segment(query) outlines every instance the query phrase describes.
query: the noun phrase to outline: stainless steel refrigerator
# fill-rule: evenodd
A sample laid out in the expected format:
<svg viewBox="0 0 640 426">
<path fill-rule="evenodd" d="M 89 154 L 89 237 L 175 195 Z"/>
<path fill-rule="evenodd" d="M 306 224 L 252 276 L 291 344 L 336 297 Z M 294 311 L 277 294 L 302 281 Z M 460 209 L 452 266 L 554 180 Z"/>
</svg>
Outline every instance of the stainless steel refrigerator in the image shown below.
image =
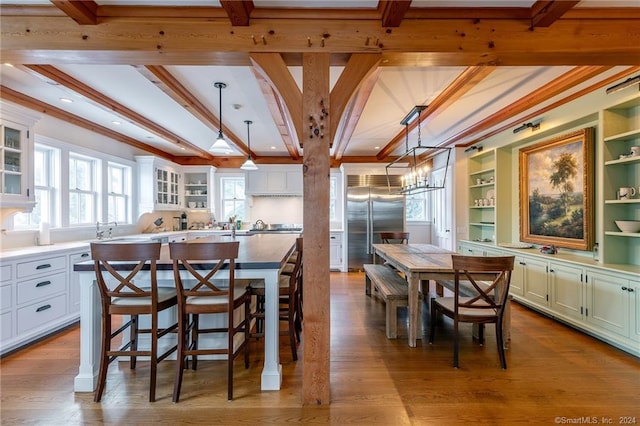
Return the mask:
<svg viewBox="0 0 640 426">
<path fill-rule="evenodd" d="M 380 232 L 400 232 L 404 231 L 405 203 L 405 196 L 390 193 L 389 188 L 386 184 L 386 176 L 348 176 L 347 183 L 347 224 L 348 254 L 348 270 L 353 271 L 362 270 L 365 263 L 372 263 L 373 257 L 372 244 L 380 243 Z M 362 184 L 369 184 L 367 187 Z"/>
</svg>

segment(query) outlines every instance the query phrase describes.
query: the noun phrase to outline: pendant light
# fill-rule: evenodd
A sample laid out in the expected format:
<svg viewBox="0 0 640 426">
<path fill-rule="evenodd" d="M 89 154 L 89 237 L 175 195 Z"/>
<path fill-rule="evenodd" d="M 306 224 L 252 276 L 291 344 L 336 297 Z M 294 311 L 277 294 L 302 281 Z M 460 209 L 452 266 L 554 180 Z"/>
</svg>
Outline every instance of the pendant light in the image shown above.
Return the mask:
<svg viewBox="0 0 640 426">
<path fill-rule="evenodd" d="M 428 107 L 421 105 L 417 105 L 410 111 L 400 123 L 405 126 L 405 152 L 386 166 L 386 174 L 390 193 L 396 193 L 410 195 L 433 190 L 445 188 L 445 179 L 449 165 L 452 147 L 422 146 L 421 131 L 421 112 Z M 409 149 L 409 124 L 417 119 L 417 145 Z M 432 175 L 435 156 L 439 157 L 437 166 L 444 171 L 441 179 L 435 180 Z M 401 183 L 400 187 L 393 185 L 391 175 L 397 174 L 391 169 L 399 169 L 401 177 Z"/>
<path fill-rule="evenodd" d="M 219 89 L 219 117 L 220 127 L 217 139 L 216 140 L 209 150 L 211 152 L 221 154 L 228 154 L 234 152 L 224 138 L 223 134 L 222 111 L 222 89 L 226 88 L 227 84 L 220 82 L 216 82 L 213 86 Z"/>
<path fill-rule="evenodd" d="M 243 170 L 257 170 L 258 168 L 257 166 L 251 158 L 250 134 L 249 128 L 252 123 L 252 121 L 248 120 L 243 121 L 247 124 L 247 142 L 248 150 L 247 159 L 244 163 L 240 168 Z"/>
</svg>

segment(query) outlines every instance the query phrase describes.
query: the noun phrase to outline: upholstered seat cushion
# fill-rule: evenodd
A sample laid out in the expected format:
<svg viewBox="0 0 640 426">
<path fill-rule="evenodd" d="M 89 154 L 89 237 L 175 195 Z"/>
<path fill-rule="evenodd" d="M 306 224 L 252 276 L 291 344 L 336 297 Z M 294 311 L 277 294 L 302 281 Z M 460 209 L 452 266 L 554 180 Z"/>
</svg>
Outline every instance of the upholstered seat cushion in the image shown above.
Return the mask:
<svg viewBox="0 0 640 426">
<path fill-rule="evenodd" d="M 460 315 L 478 317 L 476 318 L 481 318 L 485 316 L 495 316 L 496 314 L 494 309 L 485 309 L 467 308 L 459 307 L 458 311 Z M 435 302 L 451 312 L 455 311 L 454 310 L 455 298 L 451 297 L 444 297 L 440 298 L 436 298 Z M 460 303 L 465 303 L 472 299 L 468 297 L 460 297 L 459 299 Z M 473 306 L 488 306 L 485 302 L 481 301 L 477 301 Z"/>
<path fill-rule="evenodd" d="M 225 294 L 224 296 L 188 296 L 186 299 L 186 305 L 209 305 L 224 304 L 228 302 L 228 298 Z M 245 296 L 247 290 L 243 287 L 241 288 L 234 288 L 234 299 L 236 300 L 240 299 Z"/>
<path fill-rule="evenodd" d="M 147 306 L 151 305 L 151 296 L 145 297 L 116 297 L 112 298 L 111 302 L 113 305 L 124 306 Z M 163 302 L 177 296 L 176 288 L 166 287 L 158 287 L 158 302 Z M 150 292 L 152 288 L 146 287 L 140 287 L 141 290 Z"/>
</svg>

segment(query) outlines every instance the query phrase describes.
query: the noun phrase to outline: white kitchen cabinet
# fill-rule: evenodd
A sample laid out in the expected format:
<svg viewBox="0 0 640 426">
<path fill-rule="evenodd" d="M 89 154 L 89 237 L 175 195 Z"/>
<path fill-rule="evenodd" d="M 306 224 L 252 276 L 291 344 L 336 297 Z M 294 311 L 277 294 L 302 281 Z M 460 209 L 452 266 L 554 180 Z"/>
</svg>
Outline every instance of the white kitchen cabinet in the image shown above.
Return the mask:
<svg viewBox="0 0 640 426">
<path fill-rule="evenodd" d="M 184 195 L 184 206 L 190 210 L 203 211 L 211 211 L 214 203 L 213 193 L 213 179 L 215 168 L 210 166 L 188 166 L 182 168 Z"/>
<path fill-rule="evenodd" d="M 343 257 L 343 232 L 330 232 L 330 241 L 329 245 L 330 251 L 330 269 L 335 270 L 342 270 L 344 266 Z"/>
<path fill-rule="evenodd" d="M 586 278 L 586 274 L 584 269 L 556 262 L 549 262 L 549 276 L 550 305 L 553 311 L 563 316 L 579 320 L 583 320 L 584 311 L 583 307 L 584 299 L 583 283 Z"/>
<path fill-rule="evenodd" d="M 0 121 L 0 203 L 3 208 L 19 208 L 25 211 L 31 211 L 35 205 L 33 162 L 33 133 L 30 129 L 29 125 L 7 119 L 3 110 L 3 116 Z"/>
<path fill-rule="evenodd" d="M 155 211 L 179 210 L 184 208 L 183 201 L 181 195 L 182 191 L 181 176 L 179 166 L 159 158 L 151 156 L 135 156 L 138 165 L 139 199 L 139 213 L 143 213 Z"/>
<path fill-rule="evenodd" d="M 0 340 L 2 344 L 0 350 L 3 354 L 49 334 L 76 321 L 79 316 L 78 298 L 73 293 L 72 264 L 70 260 L 79 253 L 88 252 L 88 249 L 71 251 L 66 249 L 34 255 L 27 255 L 12 259 L 3 259 L 0 269 L 0 311 L 1 321 Z"/>
<path fill-rule="evenodd" d="M 4 342 L 10 340 L 14 334 L 13 328 L 14 323 L 13 318 L 13 309 L 14 304 L 13 299 L 13 287 L 12 283 L 13 271 L 13 264 L 5 264 L 0 267 L 0 342 L 4 348 Z"/>
<path fill-rule="evenodd" d="M 589 277 L 589 283 L 587 287 L 587 321 L 608 333 L 614 333 L 626 338 L 633 338 L 638 340 L 638 321 L 632 313 L 636 313 L 638 301 L 638 283 L 619 276 L 590 270 Z"/>
<path fill-rule="evenodd" d="M 536 305 L 543 307 L 549 307 L 549 295 L 547 274 L 548 270 L 547 262 L 543 260 L 539 260 L 531 257 L 517 256 L 515 260 L 514 273 L 513 279 L 519 280 L 522 286 L 524 298 Z"/>
<path fill-rule="evenodd" d="M 245 180 L 245 194 L 256 196 L 286 196 L 302 196 L 303 192 L 302 175 L 302 170 L 301 166 L 275 166 L 271 167 L 265 166 L 261 166 L 259 170 L 247 172 Z"/>
</svg>

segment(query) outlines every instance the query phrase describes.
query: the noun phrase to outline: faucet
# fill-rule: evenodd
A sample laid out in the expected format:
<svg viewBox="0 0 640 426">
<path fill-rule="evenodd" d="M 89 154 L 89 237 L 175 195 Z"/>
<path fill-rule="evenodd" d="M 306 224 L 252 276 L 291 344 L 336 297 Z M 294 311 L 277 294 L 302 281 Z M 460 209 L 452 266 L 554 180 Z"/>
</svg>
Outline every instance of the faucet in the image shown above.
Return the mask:
<svg viewBox="0 0 640 426">
<path fill-rule="evenodd" d="M 106 222 L 102 223 L 98 221 L 96 223 L 96 237 L 99 241 L 100 240 L 104 239 L 104 230 L 100 230 L 100 225 L 106 226 L 112 224 L 113 224 L 114 227 L 117 226 L 117 222 L 113 221 L 114 222 Z M 107 238 L 110 239 L 112 238 L 112 232 L 113 228 L 109 226 L 108 230 L 108 234 Z"/>
</svg>

